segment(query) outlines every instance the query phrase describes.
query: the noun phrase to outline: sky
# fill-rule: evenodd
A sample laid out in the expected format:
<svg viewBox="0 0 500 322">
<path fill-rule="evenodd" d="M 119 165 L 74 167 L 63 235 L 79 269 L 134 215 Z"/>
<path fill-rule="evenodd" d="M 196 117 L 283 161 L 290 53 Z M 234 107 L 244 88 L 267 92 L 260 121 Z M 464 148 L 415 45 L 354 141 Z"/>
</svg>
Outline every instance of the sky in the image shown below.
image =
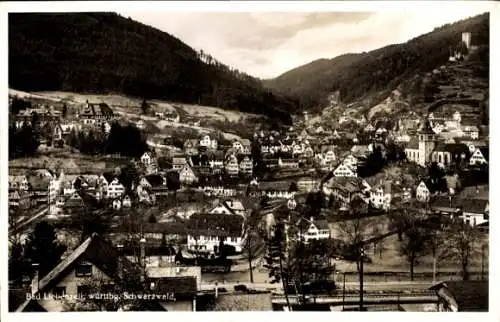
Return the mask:
<svg viewBox="0 0 500 322">
<path fill-rule="evenodd" d="M 241 12 L 118 12 L 123 16 L 131 18 L 171 34 L 197 50 L 201 49 L 223 63 L 253 76 L 265 79 L 276 77 L 289 70 L 320 58 L 333 58 L 344 53 L 356 53 L 376 49 L 390 44 L 401 43 L 425 33 L 432 31 L 436 27 L 481 13 L 485 10 L 470 7 L 454 10 L 438 10 L 393 12 Z"/>
</svg>

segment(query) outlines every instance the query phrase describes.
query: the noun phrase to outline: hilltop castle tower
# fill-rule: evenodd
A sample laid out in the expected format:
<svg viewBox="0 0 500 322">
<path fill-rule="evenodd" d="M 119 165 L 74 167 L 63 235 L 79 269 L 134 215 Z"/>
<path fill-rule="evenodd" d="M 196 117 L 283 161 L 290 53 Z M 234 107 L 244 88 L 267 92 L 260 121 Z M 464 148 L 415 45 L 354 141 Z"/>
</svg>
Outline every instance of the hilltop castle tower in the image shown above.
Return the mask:
<svg viewBox="0 0 500 322">
<path fill-rule="evenodd" d="M 418 164 L 424 166 L 431 161 L 431 156 L 436 144 L 435 132 L 432 129 L 430 122 L 427 118 L 420 129 L 418 133 L 419 140 L 418 157 Z"/>
<path fill-rule="evenodd" d="M 471 47 L 471 42 L 472 36 L 471 32 L 463 32 L 462 35 L 462 42 L 465 43 L 466 46 L 469 51 Z"/>
</svg>

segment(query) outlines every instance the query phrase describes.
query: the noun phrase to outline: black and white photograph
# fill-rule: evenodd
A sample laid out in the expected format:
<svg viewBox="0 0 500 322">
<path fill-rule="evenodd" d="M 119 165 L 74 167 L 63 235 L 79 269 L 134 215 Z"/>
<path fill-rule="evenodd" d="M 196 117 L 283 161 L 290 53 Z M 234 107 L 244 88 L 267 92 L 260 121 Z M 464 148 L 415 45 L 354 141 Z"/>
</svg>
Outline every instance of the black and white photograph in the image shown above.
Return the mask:
<svg viewBox="0 0 500 322">
<path fill-rule="evenodd" d="M 8 199 L 2 219 L 7 221 L 8 281 L 2 280 L 1 287 L 8 290 L 8 312 L 198 312 L 202 311 L 459 312 L 490 312 L 490 205 L 489 201 L 490 49 L 490 11 L 472 2 L 462 5 L 449 1 L 446 9 L 386 11 L 371 9 L 290 10 L 252 11 L 251 5 L 240 11 L 185 11 L 129 10 L 124 2 L 120 10 L 52 11 L 7 12 L 8 108 L 3 110 L 8 136 L 8 148 Z"/>
</svg>

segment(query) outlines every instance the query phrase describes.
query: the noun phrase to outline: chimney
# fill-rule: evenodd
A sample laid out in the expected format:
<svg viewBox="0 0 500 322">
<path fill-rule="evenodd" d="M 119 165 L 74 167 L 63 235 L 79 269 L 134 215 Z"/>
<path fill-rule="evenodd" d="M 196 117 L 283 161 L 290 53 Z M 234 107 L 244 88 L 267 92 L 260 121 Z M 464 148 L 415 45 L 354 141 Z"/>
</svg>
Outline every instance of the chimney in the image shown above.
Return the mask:
<svg viewBox="0 0 500 322">
<path fill-rule="evenodd" d="M 123 247 L 125 247 L 121 244 L 119 244 L 118 246 L 117 244 L 118 254 L 118 262 L 117 269 L 118 277 L 121 281 L 123 278 Z"/>
<path fill-rule="evenodd" d="M 39 288 L 39 264 L 37 263 L 33 263 L 32 265 L 34 272 L 34 274 L 31 285 L 31 294 L 34 295 L 38 292 Z"/>
<path fill-rule="evenodd" d="M 140 241 L 140 258 L 139 262 L 141 266 L 141 277 L 140 275 L 141 282 L 144 282 L 145 278 L 146 260 L 145 247 L 146 243 L 146 239 L 144 238 L 143 237 Z"/>
</svg>

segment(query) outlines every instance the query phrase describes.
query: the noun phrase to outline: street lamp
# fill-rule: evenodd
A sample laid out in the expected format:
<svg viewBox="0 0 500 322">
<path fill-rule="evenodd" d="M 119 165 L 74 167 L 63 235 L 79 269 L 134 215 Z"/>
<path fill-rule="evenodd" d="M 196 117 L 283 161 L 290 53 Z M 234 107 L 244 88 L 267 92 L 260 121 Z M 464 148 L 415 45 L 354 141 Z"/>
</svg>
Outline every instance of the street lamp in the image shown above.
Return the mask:
<svg viewBox="0 0 500 322">
<path fill-rule="evenodd" d="M 364 255 L 364 249 L 365 248 L 361 247 L 360 252 L 360 270 L 359 274 L 360 290 L 360 304 L 359 302 L 360 308 L 359 306 L 360 311 L 362 311 L 364 310 L 363 305 L 363 273 Z"/>
</svg>

